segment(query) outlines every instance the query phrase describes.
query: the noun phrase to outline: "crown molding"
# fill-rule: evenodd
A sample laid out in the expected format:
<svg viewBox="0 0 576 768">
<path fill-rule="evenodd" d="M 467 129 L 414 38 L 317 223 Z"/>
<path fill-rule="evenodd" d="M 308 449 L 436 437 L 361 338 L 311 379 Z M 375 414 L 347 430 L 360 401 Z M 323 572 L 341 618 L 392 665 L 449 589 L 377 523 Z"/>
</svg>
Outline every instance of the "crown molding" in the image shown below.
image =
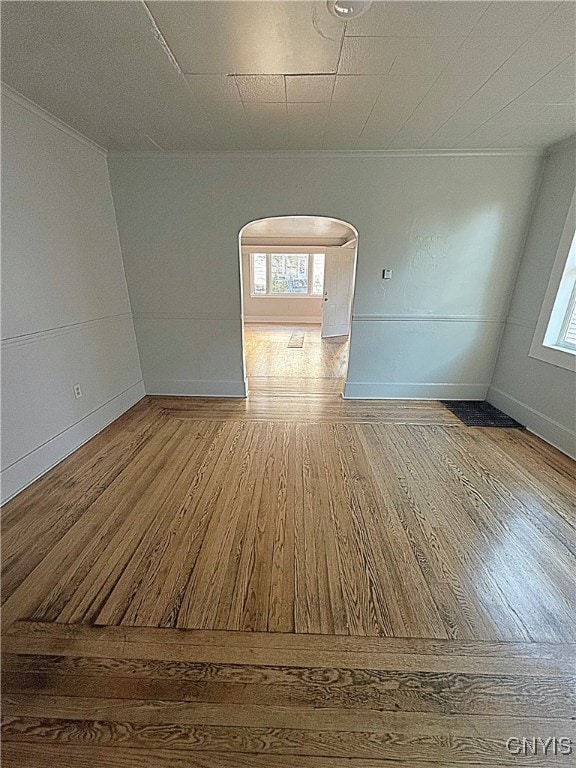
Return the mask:
<svg viewBox="0 0 576 768">
<path fill-rule="evenodd" d="M 106 158 L 108 151 L 73 128 L 3 82 L 0 82 L 0 91 L 3 98 L 8 98 L 62 132 L 72 138 Z"/>
<path fill-rule="evenodd" d="M 542 157 L 545 153 L 545 149 L 523 148 L 491 149 L 455 149 L 377 150 L 278 150 L 190 151 L 186 152 L 178 151 L 108 151 L 108 158 L 153 159 L 178 159 L 201 160 L 237 159 L 276 159 L 280 160 L 311 159 L 333 159 L 352 158 L 357 159 L 402 158 L 476 157 Z"/>
</svg>

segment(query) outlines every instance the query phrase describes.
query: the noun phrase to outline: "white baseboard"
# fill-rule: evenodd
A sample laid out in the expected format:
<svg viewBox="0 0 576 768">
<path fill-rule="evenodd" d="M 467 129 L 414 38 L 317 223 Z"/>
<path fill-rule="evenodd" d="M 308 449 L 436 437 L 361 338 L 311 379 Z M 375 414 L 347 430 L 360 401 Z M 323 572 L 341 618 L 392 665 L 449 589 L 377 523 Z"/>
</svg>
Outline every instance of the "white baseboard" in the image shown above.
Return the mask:
<svg viewBox="0 0 576 768">
<path fill-rule="evenodd" d="M 353 382 L 346 382 L 343 395 L 344 399 L 406 399 L 429 400 L 484 400 L 488 385 L 439 383 L 391 383 L 369 382 Z"/>
<path fill-rule="evenodd" d="M 139 381 L 43 444 L 1 472 L 1 487 L 2 503 L 6 502 L 55 466 L 102 430 L 145 396 L 143 381 Z"/>
<path fill-rule="evenodd" d="M 576 433 L 523 402 L 496 388 L 490 387 L 485 400 L 516 420 L 530 431 L 559 450 L 572 458 L 576 459 Z"/>
<path fill-rule="evenodd" d="M 240 380 L 235 381 L 221 380 L 149 380 L 145 382 L 146 393 L 150 395 L 181 396 L 245 398 L 247 394 L 247 382 Z"/>
<path fill-rule="evenodd" d="M 275 316 L 256 316 L 246 315 L 243 319 L 245 323 L 255 323 L 278 324 L 291 324 L 300 325 L 304 324 L 317 325 L 321 324 L 323 318 L 284 316 L 273 315 Z"/>
</svg>

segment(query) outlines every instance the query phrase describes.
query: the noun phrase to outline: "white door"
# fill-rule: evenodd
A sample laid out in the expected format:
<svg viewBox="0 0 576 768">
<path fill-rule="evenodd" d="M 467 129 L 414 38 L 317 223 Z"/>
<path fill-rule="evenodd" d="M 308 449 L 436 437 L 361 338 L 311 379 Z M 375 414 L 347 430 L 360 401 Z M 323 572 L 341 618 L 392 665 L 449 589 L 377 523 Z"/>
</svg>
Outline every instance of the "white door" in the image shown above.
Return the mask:
<svg viewBox="0 0 576 768">
<path fill-rule="evenodd" d="M 348 335 L 350 331 L 351 310 L 354 282 L 355 248 L 327 248 L 325 262 L 322 325 L 321 337 L 331 337 Z"/>
</svg>

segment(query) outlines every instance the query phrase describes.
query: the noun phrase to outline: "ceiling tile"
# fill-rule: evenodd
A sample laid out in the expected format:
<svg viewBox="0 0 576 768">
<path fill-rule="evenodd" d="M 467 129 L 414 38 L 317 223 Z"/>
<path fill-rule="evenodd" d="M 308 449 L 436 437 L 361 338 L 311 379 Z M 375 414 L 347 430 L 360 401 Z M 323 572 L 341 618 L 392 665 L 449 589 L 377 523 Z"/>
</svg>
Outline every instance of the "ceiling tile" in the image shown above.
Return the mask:
<svg viewBox="0 0 576 768">
<path fill-rule="evenodd" d="M 544 2 L 532 0 L 500 0 L 492 2 L 474 27 L 473 36 L 492 37 L 525 37 L 538 28 L 554 11 L 560 3 L 548 0 Z"/>
<path fill-rule="evenodd" d="M 254 134 L 260 148 L 269 149 L 321 149 L 322 142 L 325 126 L 325 122 L 319 114 L 313 114 L 307 117 L 303 114 L 293 114 L 289 115 L 286 111 L 283 115 L 266 116 L 256 120 L 254 114 L 251 120 Z M 294 106 L 317 106 L 312 104 L 299 104 Z M 268 107 L 273 105 L 258 105 Z"/>
<path fill-rule="evenodd" d="M 444 93 L 441 88 L 435 88 L 430 91 L 413 112 L 390 144 L 390 148 L 396 149 L 409 148 L 420 148 L 451 116 L 461 105 L 466 97 L 458 94 Z"/>
<path fill-rule="evenodd" d="M 424 147 L 448 146 L 453 147 L 457 146 L 459 141 L 463 139 L 488 119 L 497 113 L 510 102 L 509 97 L 491 98 L 483 95 L 481 90 L 476 95 L 467 101 L 441 126 L 435 131 L 425 143 Z"/>
<path fill-rule="evenodd" d="M 3 81 L 89 138 L 106 147 L 128 135 L 149 135 L 165 149 L 181 149 L 185 143 L 188 148 L 201 149 L 211 146 L 211 127 L 200 106 L 194 99 L 186 82 L 159 44 L 143 4 L 128 2 L 13 2 L 2 5 L 2 77 Z"/>
<path fill-rule="evenodd" d="M 544 124 L 539 124 L 536 121 L 529 123 L 499 139 L 494 144 L 501 148 L 516 147 L 530 147 L 539 148 L 550 145 L 574 135 L 575 131 L 574 123 L 568 126 L 555 124 L 554 125 Z"/>
<path fill-rule="evenodd" d="M 334 85 L 335 75 L 303 75 L 299 76 L 286 76 L 286 92 L 288 102 L 323 102 L 330 101 Z"/>
<path fill-rule="evenodd" d="M 576 96 L 576 57 L 573 55 L 566 59 L 522 94 L 521 98 L 533 103 L 546 103 L 550 104 L 559 103 L 574 103 Z"/>
<path fill-rule="evenodd" d="M 271 0 L 234 2 L 151 2 L 150 7 L 188 77 L 167 54 L 158 30 L 141 2 L 26 2 L 2 3 L 2 77 L 5 82 L 88 137 L 106 147 L 138 150 L 159 145 L 163 150 L 256 149 L 303 149 L 321 146 L 346 149 L 403 146 L 450 147 L 472 143 L 497 146 L 545 146 L 572 131 L 575 94 L 575 3 L 509 2 L 482 3 L 446 2 L 375 3 L 366 16 L 346 26 L 328 14 L 325 2 Z M 342 43 L 342 55 L 337 83 L 335 75 Z"/>
<path fill-rule="evenodd" d="M 388 76 L 383 89 L 380 94 L 358 140 L 357 148 L 387 148 L 390 143 L 418 105 L 429 89 L 432 82 L 429 75 L 421 73 L 407 81 L 403 78 Z"/>
<path fill-rule="evenodd" d="M 544 112 L 540 113 L 532 122 L 542 126 L 551 125 L 556 125 L 569 129 L 576 130 L 576 115 L 572 105 L 556 105 L 548 108 Z"/>
<path fill-rule="evenodd" d="M 236 81 L 239 93 L 243 102 L 285 102 L 286 98 L 284 79 L 282 76 L 272 76 L 257 75 L 253 76 L 236 76 Z"/>
<path fill-rule="evenodd" d="M 484 146 L 505 135 L 511 130 L 519 127 L 533 119 L 546 110 L 546 106 L 539 104 L 525 104 L 513 102 L 485 122 L 458 143 L 458 146 L 468 147 Z"/>
<path fill-rule="evenodd" d="M 380 75 L 338 75 L 336 81 L 332 98 L 333 102 L 375 102 L 385 83 L 385 77 Z"/>
<path fill-rule="evenodd" d="M 251 134 L 251 128 L 246 109 L 241 102 L 206 102 L 202 104 L 203 110 L 215 131 L 219 131 L 229 134 L 235 131 L 242 135 L 243 139 Z"/>
<path fill-rule="evenodd" d="M 357 147 L 365 149 L 386 149 L 390 144 L 409 116 L 414 106 L 406 102 L 384 109 L 375 107 L 370 114 L 357 141 Z"/>
<path fill-rule="evenodd" d="M 385 38 L 373 37 L 351 38 L 345 37 L 338 69 L 338 74 L 358 75 L 363 74 L 385 74 L 390 71 L 395 60 L 402 47 L 403 42 L 402 38 Z"/>
<path fill-rule="evenodd" d="M 494 140 L 493 145 L 506 147 L 510 146 L 530 146 L 535 143 L 540 145 L 543 139 L 554 142 L 576 133 L 576 118 L 573 107 L 569 105 L 559 105 L 540 111 L 535 117 L 519 126 L 515 127 L 510 131 Z M 518 145 L 518 140 L 523 143 Z"/>
<path fill-rule="evenodd" d="M 422 2 L 412 0 L 408 2 L 375 2 L 366 14 L 359 19 L 351 20 L 347 23 L 346 36 L 382 36 L 447 37 L 467 35 L 491 3 L 487 2 L 442 2 L 437 0 L 433 2 L 426 1 Z"/>
<path fill-rule="evenodd" d="M 557 9 L 495 73 L 486 84 L 487 94 L 505 93 L 514 98 L 535 83 L 574 52 L 576 45 L 576 4 L 564 4 Z"/>
<path fill-rule="evenodd" d="M 383 107 L 387 109 L 391 107 L 407 104 L 410 104 L 412 109 L 423 99 L 433 85 L 436 78 L 428 72 L 422 71 L 416 73 L 411 77 L 407 79 L 397 73 L 388 75 L 384 80 L 384 84 L 376 103 L 376 108 Z"/>
<path fill-rule="evenodd" d="M 286 120 L 287 112 L 287 106 L 283 103 L 246 102 L 243 106 L 249 123 L 254 127 L 261 128 L 263 123 L 268 123 L 271 125 L 280 125 Z"/>
<path fill-rule="evenodd" d="M 185 78 L 195 99 L 202 101 L 233 101 L 240 102 L 240 95 L 234 77 L 226 75 L 185 75 Z"/>
<path fill-rule="evenodd" d="M 215 129 L 212 135 L 214 150 L 235 150 L 239 151 L 244 150 L 252 150 L 259 149 L 259 144 L 251 128 L 237 127 L 228 128 L 224 127 L 220 127 Z"/>
<path fill-rule="evenodd" d="M 319 132 L 288 128 L 286 133 L 280 144 L 277 143 L 273 149 L 279 149 L 299 151 L 304 150 L 321 150 L 323 145 L 323 131 Z"/>
<path fill-rule="evenodd" d="M 514 37 L 502 37 L 494 38 L 476 37 L 472 34 L 455 53 L 443 73 L 441 77 L 455 77 L 460 78 L 462 82 L 466 82 L 470 95 L 485 83 L 524 42 L 526 38 Z"/>
<path fill-rule="evenodd" d="M 288 103 L 287 108 L 287 113 L 290 118 L 295 118 L 300 120 L 316 122 L 320 121 L 324 122 L 328 116 L 330 109 L 330 102 L 323 103 Z"/>
<path fill-rule="evenodd" d="M 327 103 L 288 103 L 287 108 L 286 131 L 286 148 L 292 148 L 321 149 L 323 138 L 331 104 Z"/>
<path fill-rule="evenodd" d="M 344 27 L 343 23 L 329 14 L 325 3 L 302 0 L 298 2 L 261 2 L 249 0 L 209 2 L 197 0 L 193 2 L 154 1 L 147 4 L 183 72 L 194 74 L 295 74 L 332 72 L 336 69 Z"/>
<path fill-rule="evenodd" d="M 373 107 L 372 103 L 332 102 L 324 135 L 323 148 L 328 149 L 339 149 L 355 147 Z"/>
<path fill-rule="evenodd" d="M 338 128 L 331 126 L 326 129 L 323 138 L 322 145 L 322 149 L 327 150 L 347 150 L 354 149 L 360 133 L 361 128 L 351 127 L 353 128 L 343 127 Z"/>
<path fill-rule="evenodd" d="M 409 78 L 419 73 L 426 73 L 434 79 L 449 63 L 459 48 L 464 43 L 464 38 L 450 37 L 452 38 L 409 38 L 405 39 L 390 71 L 390 75 Z"/>
<path fill-rule="evenodd" d="M 464 103 L 447 122 L 431 137 L 425 146 L 443 146 L 449 141 L 452 146 L 456 146 L 469 135 L 510 103 L 516 100 L 546 77 L 553 78 L 553 70 L 567 61 L 575 46 L 576 6 L 563 4 L 557 8 L 535 32 L 527 38 L 526 42 L 517 49 L 471 98 Z M 561 74 L 569 77 L 568 72 L 563 70 Z"/>
<path fill-rule="evenodd" d="M 303 136 L 307 130 L 316 135 L 323 135 L 326 125 L 330 109 L 330 103 L 292 103 L 287 105 L 287 124 L 293 133 L 297 131 Z"/>
</svg>

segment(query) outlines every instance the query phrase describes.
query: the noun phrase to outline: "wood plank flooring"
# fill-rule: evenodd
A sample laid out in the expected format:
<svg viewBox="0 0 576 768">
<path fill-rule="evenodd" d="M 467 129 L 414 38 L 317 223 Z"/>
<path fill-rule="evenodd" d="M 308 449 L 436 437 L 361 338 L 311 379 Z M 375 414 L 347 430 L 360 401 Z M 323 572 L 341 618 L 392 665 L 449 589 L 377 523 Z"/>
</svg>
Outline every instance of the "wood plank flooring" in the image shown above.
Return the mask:
<svg viewBox="0 0 576 768">
<path fill-rule="evenodd" d="M 246 366 L 249 392 L 316 393 L 342 393 L 348 358 L 348 337 L 321 338 L 321 326 L 314 324 L 290 326 L 249 323 L 244 326 Z M 304 343 L 302 348 L 289 348 L 288 343 L 293 332 L 304 332 Z"/>
<path fill-rule="evenodd" d="M 576 682 L 575 537 L 576 479 L 573 462 L 530 434 L 514 430 L 465 427 L 438 402 L 344 402 L 335 394 L 310 391 L 300 397 L 280 385 L 276 391 L 256 391 L 247 401 L 148 397 L 4 507 L 3 521 L 3 766 L 96 768 L 380 768 L 556 766 L 573 764 L 574 755 L 545 753 L 539 741 L 536 754 L 514 754 L 505 747 L 508 738 L 573 739 Z"/>
<path fill-rule="evenodd" d="M 62 765 L 99 767 L 156 766 L 236 767 L 375 768 L 442 766 L 547 766 L 571 764 L 571 755 L 518 757 L 505 748 L 509 739 L 532 733 L 544 738 L 573 739 L 575 645 L 293 635 L 268 633 L 208 632 L 15 622 L 4 638 L 3 765 L 44 767 Z"/>
<path fill-rule="evenodd" d="M 573 521 L 574 483 L 572 462 L 556 454 L 554 469 L 522 461 L 523 456 L 553 451 L 534 444 L 535 438 L 514 431 L 452 427 L 451 415 L 437 403 L 398 404 L 399 423 L 385 423 L 383 408 L 392 420 L 393 404 L 346 403 L 346 422 L 331 418 L 333 404 L 327 395 L 327 414 L 320 412 L 316 421 L 301 420 L 297 397 L 289 420 L 208 419 L 207 408 L 218 412 L 219 403 L 152 397 L 134 409 L 116 443 L 101 440 L 101 453 L 88 446 L 6 506 L 4 522 L 4 616 L 67 623 L 357 635 L 576 642 L 576 616 L 573 610 L 573 576 L 576 562 Z M 266 408 L 284 411 L 284 399 L 270 397 Z"/>
</svg>

